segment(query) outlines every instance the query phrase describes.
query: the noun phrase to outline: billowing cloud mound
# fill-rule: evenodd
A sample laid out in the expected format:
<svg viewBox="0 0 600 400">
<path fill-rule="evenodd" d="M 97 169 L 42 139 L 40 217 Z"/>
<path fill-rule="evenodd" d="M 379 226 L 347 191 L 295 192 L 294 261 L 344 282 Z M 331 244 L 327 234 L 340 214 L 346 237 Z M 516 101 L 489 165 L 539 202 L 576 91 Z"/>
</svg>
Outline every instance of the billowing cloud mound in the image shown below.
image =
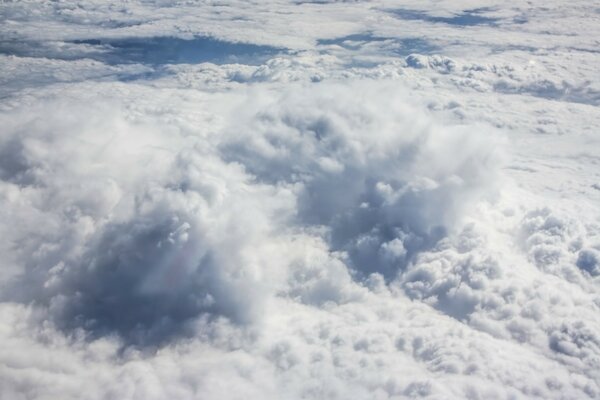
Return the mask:
<svg viewBox="0 0 600 400">
<path fill-rule="evenodd" d="M 97 111 L 89 107 L 79 107 L 72 103 L 57 105 L 49 101 L 33 115 L 22 116 L 18 126 L 29 126 L 26 132 L 15 129 L 1 148 L 16 160 L 7 159 L 5 187 L 13 194 L 14 218 L 19 218 L 18 212 L 29 213 L 27 224 L 11 234 L 26 247 L 17 253 L 16 263 L 27 267 L 7 289 L 10 298 L 45 303 L 61 327 L 82 327 L 96 335 L 116 332 L 136 341 L 152 341 L 182 329 L 186 321 L 203 313 L 224 315 L 237 322 L 247 322 L 261 298 L 259 276 L 249 249 L 267 240 L 272 215 L 284 212 L 291 197 L 264 186 L 251 184 L 239 166 L 228 164 L 199 149 L 186 149 L 182 140 L 158 136 L 167 133 L 148 126 L 138 127 L 119 116 L 108 105 L 100 106 L 109 118 L 98 124 L 88 118 Z"/>
<path fill-rule="evenodd" d="M 350 86 L 328 85 L 291 90 L 275 98 L 252 92 L 251 100 L 241 106 L 240 115 L 229 129 L 229 136 L 222 147 L 226 159 L 242 163 L 260 182 L 293 185 L 297 188 L 298 198 L 297 221 L 302 226 L 320 225 L 326 228 L 332 250 L 348 252 L 354 270 L 367 274 L 374 271 L 392 277 L 417 251 L 431 246 L 451 229 L 473 202 L 496 188 L 499 153 L 493 133 L 487 127 L 444 128 L 431 122 L 423 113 L 410 106 L 395 88 L 363 83 Z"/>
<path fill-rule="evenodd" d="M 391 89 L 321 84 L 310 88 L 298 86 L 280 94 L 255 90 L 234 111 L 223 131 L 194 144 L 175 131 L 170 138 L 160 127 L 132 123 L 108 105 L 99 105 L 109 117 L 100 123 L 88 120 L 94 109 L 47 100 L 36 113 L 10 117 L 19 126 L 8 132 L 2 151 L 9 155 L 3 168 L 7 184 L 20 191 L 16 196 L 28 199 L 34 194 L 47 200 L 36 208 L 31 225 L 54 225 L 37 237 L 22 238 L 33 248 L 46 248 L 39 258 L 25 251 L 17 261 L 29 269 L 11 281 L 8 299 L 45 304 L 58 326 L 67 329 L 82 328 L 94 337 L 116 333 L 137 344 L 151 344 L 184 332 L 189 321 L 202 315 L 224 316 L 237 323 L 252 322 L 264 297 L 274 290 L 299 290 L 295 277 L 288 277 L 294 263 L 274 241 L 289 242 L 288 235 L 303 235 L 308 240 L 326 241 L 325 252 L 339 252 L 337 264 L 361 280 L 376 272 L 392 279 L 418 251 L 434 246 L 460 219 L 465 210 L 495 186 L 498 152 L 488 131 L 471 127 L 446 129 L 430 121 Z M 322 287 L 320 297 L 337 299 Z M 361 99 L 352 99 L 352 93 L 361 90 Z M 385 90 L 385 102 L 379 100 Z"/>
<path fill-rule="evenodd" d="M 600 144 L 594 127 L 599 126 L 595 10 L 587 1 L 538 7 L 527 2 L 468 4 L 440 0 L 434 10 L 419 2 L 375 1 L 220 2 L 216 4 L 175 1 L 111 3 L 87 0 L 76 2 L 4 2 L 0 11 L 0 226 L 0 399 L 345 399 L 462 398 L 477 399 L 534 398 L 579 399 L 600 397 L 600 170 Z"/>
</svg>

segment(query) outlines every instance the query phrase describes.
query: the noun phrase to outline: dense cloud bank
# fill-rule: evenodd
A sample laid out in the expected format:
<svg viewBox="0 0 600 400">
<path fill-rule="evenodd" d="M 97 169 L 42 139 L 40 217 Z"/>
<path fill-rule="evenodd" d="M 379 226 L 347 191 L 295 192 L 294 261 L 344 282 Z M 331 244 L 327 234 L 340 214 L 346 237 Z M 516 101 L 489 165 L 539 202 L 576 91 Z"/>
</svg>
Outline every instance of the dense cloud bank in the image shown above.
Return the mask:
<svg viewBox="0 0 600 400">
<path fill-rule="evenodd" d="M 116 332 L 135 343 L 155 342 L 186 329 L 186 322 L 201 315 L 224 316 L 238 323 L 254 322 L 256 309 L 273 290 L 297 290 L 303 278 L 288 276 L 295 261 L 285 255 L 290 235 L 321 243 L 326 262 L 361 281 L 374 272 L 392 280 L 418 252 L 432 247 L 450 231 L 475 202 L 496 187 L 499 152 L 487 127 L 444 128 L 431 121 L 397 94 L 398 88 L 362 84 L 299 86 L 279 92 L 253 90 L 226 118 L 225 128 L 208 137 L 186 137 L 180 132 L 151 124 L 129 122 L 117 107 L 106 105 L 77 106 L 74 102 L 47 101 L 5 115 L 7 130 L 2 149 L 6 156 L 2 168 L 6 188 L 13 191 L 16 212 L 7 209 L 7 216 L 28 214 L 30 225 L 13 237 L 27 245 L 15 255 L 15 264 L 26 266 L 27 273 L 18 273 L 7 289 L 7 299 L 46 304 L 58 326 L 66 329 L 83 328 L 94 337 Z M 338 299 L 338 289 L 325 287 L 297 294 L 316 303 Z M 101 122 L 93 119 L 99 107 L 104 117 Z M 351 98 L 355 92 L 362 92 L 361 98 Z"/>
<path fill-rule="evenodd" d="M 565 16 L 560 6 L 538 10 L 519 3 L 509 10 L 499 4 L 470 8 L 441 2 L 437 12 L 409 2 L 401 8 L 394 2 L 273 2 L 268 10 L 258 4 L 194 5 L 183 2 L 132 2 L 119 6 L 86 1 L 76 4 L 23 2 L 2 4 L 4 19 L 0 49 L 0 200 L 0 399 L 206 399 L 593 398 L 600 396 L 600 238 L 598 140 L 592 127 L 599 121 L 596 84 L 589 79 L 596 54 L 585 50 L 590 38 L 578 42 L 541 17 L 574 19 L 589 27 L 585 5 Z M 497 31 L 540 48 L 503 48 L 494 36 Z M 546 34 L 563 47 L 541 48 Z"/>
<path fill-rule="evenodd" d="M 391 278 L 410 261 L 414 254 L 433 245 L 451 229 L 473 202 L 495 189 L 500 151 L 493 130 L 487 127 L 443 128 L 431 121 L 421 112 L 408 104 L 408 100 L 398 95 L 399 89 L 371 83 L 346 86 L 323 85 L 289 91 L 281 96 L 265 99 L 257 93 L 251 93 L 252 100 L 242 106 L 242 111 L 223 146 L 226 158 L 240 163 L 260 181 L 297 186 L 298 190 L 296 218 L 304 226 L 319 225 L 326 228 L 332 250 L 347 252 L 353 269 L 366 275 L 375 272 Z"/>
</svg>

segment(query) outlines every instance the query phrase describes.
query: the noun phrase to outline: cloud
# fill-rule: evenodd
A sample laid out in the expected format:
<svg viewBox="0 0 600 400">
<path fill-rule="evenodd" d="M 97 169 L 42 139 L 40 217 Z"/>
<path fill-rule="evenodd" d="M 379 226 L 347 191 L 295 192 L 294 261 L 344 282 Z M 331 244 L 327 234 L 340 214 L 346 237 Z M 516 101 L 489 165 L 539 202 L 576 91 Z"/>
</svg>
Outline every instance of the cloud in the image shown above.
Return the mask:
<svg viewBox="0 0 600 400">
<path fill-rule="evenodd" d="M 365 277 L 375 271 L 391 278 L 410 261 L 415 253 L 436 243 L 470 205 L 486 192 L 498 165 L 487 139 L 465 130 L 445 130 L 430 123 L 424 115 L 417 117 L 390 92 L 391 107 L 376 102 L 375 91 L 365 92 L 366 103 L 338 101 L 359 87 L 320 85 L 312 89 L 298 87 L 274 98 L 268 92 L 256 94 L 263 102 L 252 101 L 258 109 L 225 130 L 224 137 L 213 137 L 215 147 L 185 149 L 185 139 L 175 132 L 167 139 L 158 127 L 131 122 L 115 108 L 103 102 L 92 107 L 54 100 L 35 106 L 34 114 L 15 112 L 5 126 L 12 127 L 3 145 L 3 179 L 25 199 L 35 195 L 23 190 L 30 188 L 43 199 L 30 225 L 49 226 L 31 238 L 29 226 L 12 238 L 27 242 L 33 252 L 16 255 L 28 271 L 17 278 L 21 283 L 11 283 L 8 298 L 45 304 L 58 326 L 67 329 L 85 328 L 94 337 L 117 332 L 129 342 L 154 344 L 186 330 L 186 323 L 202 314 L 224 316 L 241 323 L 253 322 L 266 293 L 277 288 L 310 303 L 338 302 L 354 296 L 334 280 L 350 281 L 345 262 Z M 318 268 L 310 258 L 298 261 L 271 246 L 260 253 L 269 241 L 278 240 L 286 246 L 286 229 L 319 250 Z M 460 140 L 464 155 L 454 150 L 452 160 L 444 160 Z M 245 100 L 240 109 L 247 113 L 252 109 Z M 315 239 L 309 231 L 323 229 Z M 342 252 L 332 258 L 328 252 Z M 267 259 L 274 256 L 279 265 Z M 290 287 L 281 286 L 286 278 Z"/>
<path fill-rule="evenodd" d="M 251 93 L 252 101 L 242 105 L 234 124 L 229 128 L 230 136 L 221 147 L 225 158 L 243 164 L 259 181 L 292 184 L 298 188 L 298 222 L 302 225 L 323 225 L 329 230 L 330 244 L 334 250 L 348 252 L 355 270 L 365 273 L 378 272 L 390 277 L 407 264 L 415 253 L 434 244 L 448 232 L 475 201 L 492 193 L 497 187 L 501 154 L 498 135 L 490 127 L 445 128 L 431 122 L 428 117 L 408 105 L 396 89 L 373 84 L 358 83 L 350 86 L 320 84 L 308 89 L 300 88 L 266 98 L 259 93 Z M 350 93 L 361 93 L 360 97 L 354 99 Z"/>
<path fill-rule="evenodd" d="M 590 4 L 533 6 L 524 2 L 490 3 L 478 10 L 461 2 L 438 1 L 435 11 L 418 2 L 292 2 L 195 4 L 178 1 L 111 3 L 85 0 L 74 6 L 68 2 L 3 2 L 0 30 L 0 262 L 0 398 L 21 399 L 238 399 L 537 398 L 596 398 L 600 392 L 599 283 L 600 219 L 595 128 L 598 124 L 594 9 Z"/>
<path fill-rule="evenodd" d="M 39 392 L 76 398 L 84 386 L 92 398 L 131 397 L 133 390 L 148 398 L 191 397 L 199 390 L 210 398 L 245 396 L 307 398 L 423 396 L 498 396 L 536 393 L 548 397 L 593 395 L 597 390 L 594 371 L 596 352 L 593 316 L 593 288 L 586 280 L 587 253 L 596 246 L 590 229 L 550 211 L 497 211 L 515 204 L 501 193 L 514 190 L 503 177 L 502 140 L 495 130 L 484 125 L 446 126 L 407 100 L 399 84 L 358 81 L 345 83 L 316 83 L 275 88 L 270 85 L 210 95 L 188 94 L 188 106 L 157 112 L 156 100 L 144 101 L 150 91 L 163 100 L 182 95 L 173 90 L 131 86 L 125 95 L 121 84 L 94 84 L 97 96 L 83 105 L 88 92 L 75 86 L 56 99 L 52 92 L 1 115 L 7 132 L 0 144 L 3 194 L 7 205 L 2 215 L 9 267 L 3 271 L 3 311 L 12 322 L 3 329 L 3 339 L 16 348 L 29 348 L 38 372 L 23 375 L 13 366 L 28 363 L 12 352 L 3 356 L 3 396 L 20 396 Z M 41 359 L 59 360 L 66 353 L 71 363 L 57 387 L 55 374 Z M 514 262 L 528 274 L 524 281 L 511 271 Z M 512 259 L 501 245 L 523 250 Z M 544 364 L 546 373 L 527 383 L 539 366 Z M 546 280 L 547 274 L 568 278 L 569 282 Z M 576 359 L 588 367 L 587 372 L 572 366 Z M 511 348 L 498 360 L 498 346 Z M 90 371 L 80 365 L 94 359 Z M 123 106 L 135 99 L 137 108 Z M 200 106 L 204 113 L 188 112 Z M 524 344 L 536 350 L 522 352 Z"/>
<path fill-rule="evenodd" d="M 291 197 L 273 188 L 252 184 L 238 166 L 225 164 L 213 155 L 182 148 L 183 142 L 176 137 L 165 138 L 153 127 L 128 122 L 112 107 L 105 104 L 83 107 L 70 103 L 47 102 L 34 113 L 9 117 L 16 126 L 29 126 L 26 132 L 16 128 L 8 134 L 2 149 L 9 156 L 2 165 L 6 187 L 15 191 L 14 213 L 28 212 L 30 218 L 10 237 L 15 244 L 21 242 L 25 251 L 17 251 L 18 264 L 25 268 L 6 290 L 9 298 L 44 303 L 59 326 L 70 329 L 83 327 L 95 336 L 115 332 L 134 342 L 153 343 L 184 327 L 184 322 L 203 313 L 223 315 L 240 322 L 248 322 L 261 297 L 260 273 L 247 249 L 265 241 L 271 227 L 270 214 L 286 208 Z M 22 201 L 40 201 L 20 211 Z"/>
</svg>

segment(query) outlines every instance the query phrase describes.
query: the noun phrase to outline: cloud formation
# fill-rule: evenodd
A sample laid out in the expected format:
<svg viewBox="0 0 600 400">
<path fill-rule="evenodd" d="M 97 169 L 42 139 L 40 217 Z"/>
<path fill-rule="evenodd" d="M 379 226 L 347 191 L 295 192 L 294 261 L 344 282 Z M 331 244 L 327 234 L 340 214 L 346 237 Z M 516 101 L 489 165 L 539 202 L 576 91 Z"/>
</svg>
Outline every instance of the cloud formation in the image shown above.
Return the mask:
<svg viewBox="0 0 600 400">
<path fill-rule="evenodd" d="M 588 2 L 539 8 L 525 2 L 473 4 L 441 1 L 434 10 L 419 2 L 358 1 L 191 4 L 177 1 L 110 3 L 87 0 L 77 3 L 3 2 L 0 47 L 0 260 L 0 399 L 240 399 L 561 398 L 597 398 L 600 394 L 600 237 L 598 143 L 594 128 L 598 123 L 593 10 Z"/>
<path fill-rule="evenodd" d="M 427 116 L 407 104 L 397 89 L 371 84 L 359 83 L 350 86 L 321 84 L 316 87 L 292 89 L 274 98 L 265 98 L 259 93 L 252 93 L 250 102 L 244 103 L 222 148 L 226 158 L 241 163 L 260 181 L 297 186 L 298 192 L 298 222 L 303 225 L 320 225 L 327 228 L 331 250 L 347 252 L 356 271 L 366 274 L 377 272 L 393 278 L 396 272 L 407 264 L 415 253 L 434 244 L 448 232 L 473 203 L 496 188 L 501 150 L 495 145 L 501 143 L 489 127 L 443 128 L 430 121 Z M 352 98 L 352 93 L 362 93 L 359 97 Z"/>
</svg>

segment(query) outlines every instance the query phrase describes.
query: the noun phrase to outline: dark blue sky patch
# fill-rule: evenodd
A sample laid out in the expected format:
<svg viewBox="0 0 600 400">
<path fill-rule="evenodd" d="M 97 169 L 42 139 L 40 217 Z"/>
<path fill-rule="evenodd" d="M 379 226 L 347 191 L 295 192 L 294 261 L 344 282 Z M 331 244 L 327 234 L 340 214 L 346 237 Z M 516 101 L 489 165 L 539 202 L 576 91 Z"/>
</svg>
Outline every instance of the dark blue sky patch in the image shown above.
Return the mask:
<svg viewBox="0 0 600 400">
<path fill-rule="evenodd" d="M 110 64 L 139 63 L 156 65 L 167 64 L 193 64 L 205 62 L 211 62 L 216 64 L 239 63 L 257 65 L 269 58 L 284 51 L 284 49 L 267 46 L 244 43 L 236 43 L 223 41 L 209 37 L 198 37 L 191 39 L 184 39 L 173 37 L 154 37 L 150 38 L 98 39 L 79 40 L 74 43 L 96 46 L 103 51 L 99 57 L 104 61 Z"/>
<path fill-rule="evenodd" d="M 498 20 L 497 18 L 488 17 L 482 14 L 492 9 L 487 8 L 478 8 L 463 11 L 450 17 L 433 16 L 423 11 L 408 9 L 395 9 L 390 12 L 404 20 L 416 20 L 435 23 L 441 23 L 458 26 L 495 25 Z"/>
<path fill-rule="evenodd" d="M 173 37 L 151 37 L 144 38 L 96 39 L 75 40 L 70 42 L 0 41 L 0 54 L 64 60 L 91 59 L 103 62 L 110 65 L 129 64 L 139 63 L 148 65 L 183 64 L 193 64 L 207 62 L 218 64 L 235 63 L 242 63 L 252 65 L 259 65 L 269 58 L 285 51 L 285 49 L 253 44 L 228 42 L 208 37 L 198 37 L 191 39 L 184 39 Z"/>
</svg>

